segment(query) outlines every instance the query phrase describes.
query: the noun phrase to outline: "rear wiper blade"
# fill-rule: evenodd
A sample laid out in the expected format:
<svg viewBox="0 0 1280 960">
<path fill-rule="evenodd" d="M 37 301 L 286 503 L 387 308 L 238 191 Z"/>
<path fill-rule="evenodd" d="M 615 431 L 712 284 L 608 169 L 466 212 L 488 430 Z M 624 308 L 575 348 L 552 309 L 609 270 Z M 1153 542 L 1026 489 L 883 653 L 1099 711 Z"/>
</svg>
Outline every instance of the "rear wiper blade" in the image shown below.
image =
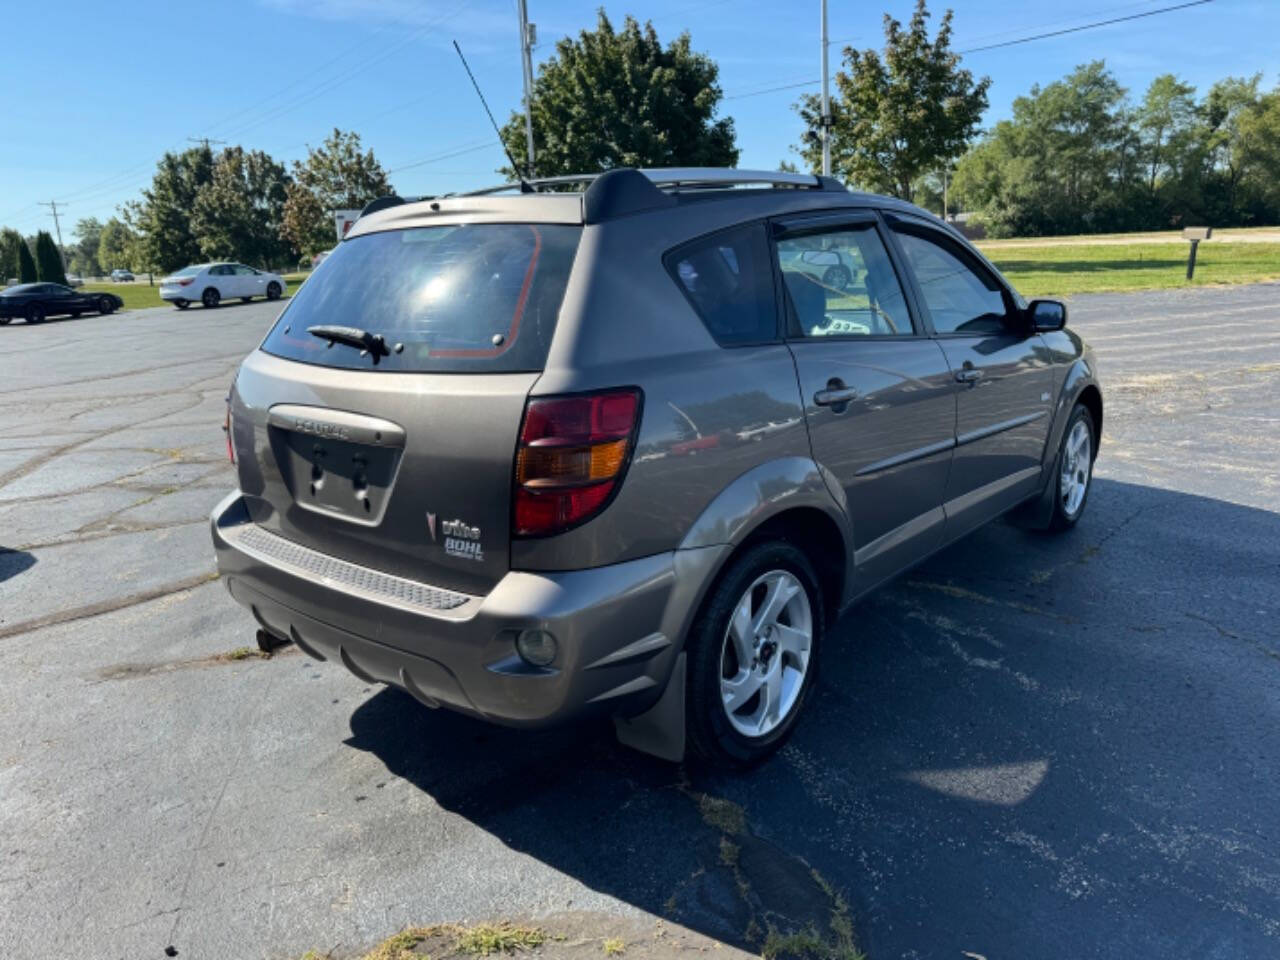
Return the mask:
<svg viewBox="0 0 1280 960">
<path fill-rule="evenodd" d="M 381 356 L 389 355 L 390 351 L 383 336 L 379 334 L 373 334 L 360 328 L 338 325 L 316 325 L 307 328 L 309 334 L 327 340 L 331 346 L 335 343 L 340 343 L 357 348 L 374 356 L 375 360 Z"/>
</svg>

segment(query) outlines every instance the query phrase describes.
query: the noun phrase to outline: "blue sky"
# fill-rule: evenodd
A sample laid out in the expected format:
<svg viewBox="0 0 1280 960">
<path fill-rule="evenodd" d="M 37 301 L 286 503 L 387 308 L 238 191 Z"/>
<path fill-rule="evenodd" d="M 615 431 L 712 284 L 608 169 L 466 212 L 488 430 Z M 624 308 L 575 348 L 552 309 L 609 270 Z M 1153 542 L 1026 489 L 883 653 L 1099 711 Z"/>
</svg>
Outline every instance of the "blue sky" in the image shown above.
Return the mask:
<svg viewBox="0 0 1280 960">
<path fill-rule="evenodd" d="M 12 5 L 5 15 L 5 56 L 0 62 L 0 90 L 5 90 L 0 153 L 0 223 L 30 232 L 53 224 L 41 200 L 66 201 L 63 236 L 80 216 L 106 217 L 143 187 L 163 150 L 184 147 L 186 137 L 210 136 L 265 150 L 282 161 L 297 158 L 335 126 L 359 131 L 406 196 L 494 183 L 502 154 L 449 44 L 458 39 L 501 123 L 521 96 L 517 32 L 513 0 L 228 0 L 199 4 L 159 0 L 53 0 Z M 1201 6 L 1048 40 L 968 55 L 965 66 L 992 79 L 988 124 L 1008 114 L 1012 99 L 1092 58 L 1103 58 L 1137 97 L 1156 74 L 1171 70 L 1203 90 L 1219 77 L 1263 72 L 1268 89 L 1280 79 L 1280 4 L 1277 0 L 1217 0 Z M 818 2 L 777 4 L 754 0 L 662 0 L 641 5 L 605 3 L 616 24 L 629 12 L 651 19 L 664 41 L 687 28 L 696 47 L 720 62 L 724 111 L 735 118 L 743 167 L 775 168 L 797 140 L 801 127 L 791 107 L 799 91 L 734 96 L 818 76 Z M 955 45 L 958 50 L 1173 4 L 1179 0 L 1083 0 L 1077 8 L 1056 0 L 955 0 Z M 833 71 L 843 43 L 880 46 L 885 10 L 906 21 L 911 0 L 830 1 Z M 593 25 L 597 3 L 529 0 L 531 19 L 538 24 L 540 58 L 552 54 L 554 37 Z"/>
</svg>

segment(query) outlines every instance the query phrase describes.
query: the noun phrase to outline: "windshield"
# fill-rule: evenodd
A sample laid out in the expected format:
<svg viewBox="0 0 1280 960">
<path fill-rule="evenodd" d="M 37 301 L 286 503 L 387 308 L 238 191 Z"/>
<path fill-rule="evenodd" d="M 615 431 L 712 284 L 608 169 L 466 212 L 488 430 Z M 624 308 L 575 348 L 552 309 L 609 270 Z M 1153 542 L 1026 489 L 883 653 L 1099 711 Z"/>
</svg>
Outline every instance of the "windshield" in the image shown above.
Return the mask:
<svg viewBox="0 0 1280 960">
<path fill-rule="evenodd" d="M 29 283 L 11 286 L 4 289 L 0 294 L 5 296 L 14 295 L 18 295 L 29 292 L 34 292 L 38 285 Z"/>
<path fill-rule="evenodd" d="M 438 226 L 367 234 L 342 242 L 302 285 L 262 346 L 266 352 L 291 359 L 330 366 L 372 368 L 368 357 L 354 349 L 335 347 L 306 331 L 314 325 L 342 325 L 383 337 L 392 352 L 377 365 L 378 370 L 461 372 L 466 371 L 505 372 L 542 370 L 582 228 L 560 224 L 483 224 Z"/>
</svg>

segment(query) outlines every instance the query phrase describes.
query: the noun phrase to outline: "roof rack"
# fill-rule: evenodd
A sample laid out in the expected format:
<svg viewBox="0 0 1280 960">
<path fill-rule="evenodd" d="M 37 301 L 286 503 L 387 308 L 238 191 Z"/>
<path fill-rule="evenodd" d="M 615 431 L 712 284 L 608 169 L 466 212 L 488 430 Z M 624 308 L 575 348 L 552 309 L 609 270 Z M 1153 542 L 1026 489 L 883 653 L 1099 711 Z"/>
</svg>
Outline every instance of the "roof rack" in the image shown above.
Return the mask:
<svg viewBox="0 0 1280 960">
<path fill-rule="evenodd" d="M 774 187 L 827 190 L 845 192 L 846 187 L 834 178 L 810 174 L 708 167 L 687 167 L 683 168 L 621 168 L 611 171 L 529 179 L 524 182 L 535 188 L 542 186 L 567 186 L 578 184 L 588 187 L 607 173 L 627 171 L 641 174 L 656 186 L 678 190 L 682 188 L 698 189 L 748 187 Z M 517 181 L 464 192 L 460 196 L 480 196 L 522 189 L 522 184 Z"/>
<path fill-rule="evenodd" d="M 765 171 L 691 167 L 651 169 L 619 168 L 596 174 L 579 174 L 529 180 L 470 191 L 459 195 L 469 197 L 489 195 L 515 190 L 526 192 L 532 187 L 535 192 L 541 187 L 571 187 L 579 184 L 583 190 L 583 220 L 589 223 L 676 205 L 678 194 L 686 191 L 704 194 L 710 191 L 729 191 L 744 188 L 798 189 L 847 192 L 845 186 L 832 177 L 777 171 Z"/>
</svg>

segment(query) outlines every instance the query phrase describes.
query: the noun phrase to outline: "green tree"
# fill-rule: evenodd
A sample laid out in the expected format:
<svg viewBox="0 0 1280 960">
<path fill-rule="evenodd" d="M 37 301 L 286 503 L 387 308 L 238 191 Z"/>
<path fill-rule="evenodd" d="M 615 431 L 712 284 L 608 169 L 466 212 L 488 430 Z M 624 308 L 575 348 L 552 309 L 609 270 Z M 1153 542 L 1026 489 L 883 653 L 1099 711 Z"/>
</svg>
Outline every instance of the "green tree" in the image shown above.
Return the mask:
<svg viewBox="0 0 1280 960">
<path fill-rule="evenodd" d="M 907 28 L 887 13 L 884 18 L 885 42 L 883 57 L 873 49 L 859 51 L 847 46 L 843 52 L 844 68 L 835 74 L 836 93 L 830 102 L 832 173 L 861 187 L 911 200 L 920 177 L 959 157 L 975 134 L 987 103 L 988 77 L 975 81 L 970 71 L 960 68 L 960 57 L 951 50 L 952 11 L 945 12 L 932 42 L 928 34 L 926 0 L 919 0 Z M 806 126 L 799 151 L 812 169 L 821 167 L 821 101 L 817 95 L 805 95 L 796 107 Z"/>
<path fill-rule="evenodd" d="M 5 227 L 0 233 L 0 286 L 8 285 L 10 281 L 19 277 L 20 270 L 19 255 L 19 248 L 24 242 L 20 234 L 14 230 Z"/>
<path fill-rule="evenodd" d="M 1154 197 L 1161 178 L 1177 176 L 1179 160 L 1186 155 L 1187 139 L 1198 119 L 1194 87 L 1180 81 L 1172 74 L 1162 74 L 1152 81 L 1136 114 L 1137 127 L 1141 138 L 1148 191 Z"/>
<path fill-rule="evenodd" d="M 19 237 L 18 249 L 18 278 L 20 283 L 32 283 L 38 280 L 37 264 L 33 258 L 28 244 L 25 238 Z"/>
<path fill-rule="evenodd" d="M 664 48 L 650 22 L 642 26 L 629 15 L 617 32 L 601 7 L 595 30 L 558 40 L 555 53 L 539 67 L 532 93 L 532 122 L 537 176 L 596 172 L 617 167 L 734 166 L 738 158 L 732 118 L 714 119 L 722 97 L 716 63 L 705 54 L 693 52 L 689 33 L 682 33 Z M 502 139 L 523 173 L 527 173 L 527 144 L 524 113 L 514 112 L 502 131 Z M 516 172 L 503 167 L 500 171 L 511 177 Z"/>
<path fill-rule="evenodd" d="M 78 241 L 72 249 L 72 262 L 75 270 L 83 276 L 100 275 L 101 271 L 97 256 L 102 228 L 101 222 L 90 216 L 77 221 L 74 231 Z"/>
<path fill-rule="evenodd" d="M 281 215 L 280 236 L 299 254 L 309 256 L 332 247 L 335 242 L 333 211 L 340 209 L 360 209 L 370 201 L 394 192 L 385 171 L 371 150 L 362 151 L 360 135 L 335 129 L 319 148 L 308 148 L 308 157 L 303 161 L 294 163 L 292 183 L 287 185 Z"/>
<path fill-rule="evenodd" d="M 61 255 L 51 235 L 45 231 L 39 231 L 36 240 L 35 258 L 37 278 L 40 282 L 48 282 L 66 285 L 65 271 Z"/>
<path fill-rule="evenodd" d="M 151 187 L 142 191 L 142 200 L 126 205 L 124 212 L 126 221 L 137 236 L 138 267 L 167 272 L 201 260 L 200 245 L 191 227 L 191 212 L 201 189 L 211 181 L 214 161 L 212 151 L 205 145 L 188 149 L 181 154 L 166 153 L 159 162 Z"/>
<path fill-rule="evenodd" d="M 289 257 L 288 244 L 282 240 L 280 231 L 288 179 L 285 168 L 262 151 L 250 151 L 237 146 L 227 148 L 217 156 L 209 182 L 199 189 L 192 209 L 191 228 L 204 259 L 230 259 L 265 267 L 282 263 Z"/>
<path fill-rule="evenodd" d="M 1012 118 L 1001 122 L 958 162 L 953 183 L 958 200 L 980 212 L 991 235 L 1035 235 L 1129 229 L 1133 225 L 1132 190 L 1138 179 L 1137 140 L 1125 102 L 1125 92 L 1101 60 L 1077 67 L 1068 77 L 1014 100 Z"/>
<path fill-rule="evenodd" d="M 129 227 L 116 217 L 112 217 L 102 227 L 99 240 L 98 257 L 102 269 L 105 273 L 117 269 L 133 269 L 133 247 L 136 238 Z"/>
</svg>

